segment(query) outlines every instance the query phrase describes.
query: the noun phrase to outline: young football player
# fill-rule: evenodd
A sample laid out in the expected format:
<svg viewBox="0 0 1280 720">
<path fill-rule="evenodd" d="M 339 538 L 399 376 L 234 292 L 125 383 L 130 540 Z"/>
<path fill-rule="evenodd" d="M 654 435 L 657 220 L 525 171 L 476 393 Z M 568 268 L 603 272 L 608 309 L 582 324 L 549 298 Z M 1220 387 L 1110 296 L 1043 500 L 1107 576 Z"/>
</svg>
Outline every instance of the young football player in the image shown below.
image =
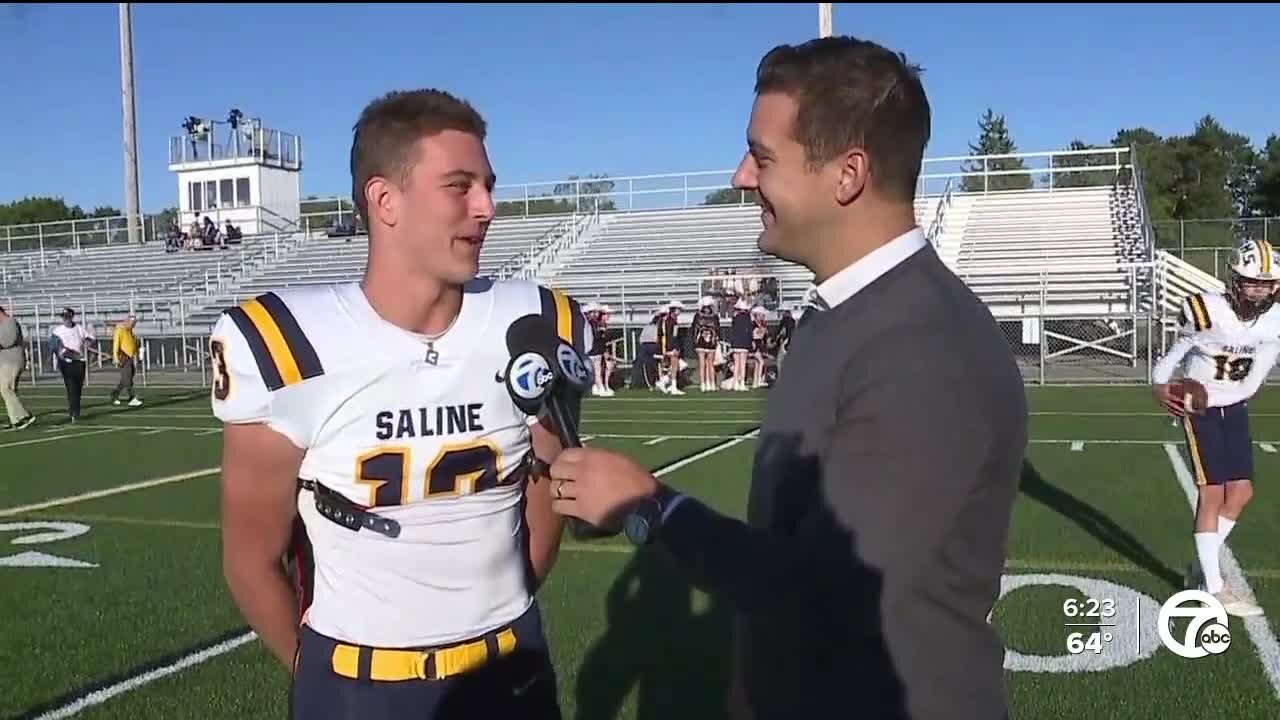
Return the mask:
<svg viewBox="0 0 1280 720">
<path fill-rule="evenodd" d="M 477 278 L 481 248 L 494 212 L 494 177 L 484 144 L 486 123 L 471 105 L 440 90 L 393 92 L 368 104 L 355 125 L 351 161 L 354 200 L 369 233 L 367 269 L 360 282 L 271 291 L 223 312 L 212 333 L 213 411 L 224 423 L 221 531 L 225 579 L 239 610 L 274 656 L 294 673 L 290 704 L 293 717 L 384 719 L 451 717 L 559 718 L 556 682 L 534 593 L 555 562 L 562 530 L 543 470 L 562 448 L 549 421 L 526 416 L 513 402 L 503 379 L 512 356 L 504 338 L 513 321 L 530 314 L 546 317 L 561 339 L 587 355 L 592 341 L 578 303 L 559 292 L 524 281 L 494 282 Z M 280 560 L 288 553 L 293 558 L 295 589 Z"/>
<path fill-rule="evenodd" d="M 1181 418 L 1199 492 L 1194 527 L 1194 541 L 1198 563 L 1188 573 L 1194 585 L 1202 573 L 1205 590 L 1215 595 L 1229 613 L 1242 617 L 1261 614 L 1260 608 L 1239 598 L 1224 584 L 1219 565 L 1219 552 L 1252 495 L 1253 458 L 1247 402 L 1258 390 L 1280 355 L 1280 309 L 1274 305 L 1280 270 L 1280 255 L 1267 242 L 1251 241 L 1234 249 L 1229 261 L 1230 277 L 1226 293 L 1207 292 L 1190 295 L 1183 302 L 1177 340 L 1152 370 L 1153 391 L 1157 401 Z M 1186 408 L 1169 387 L 1174 371 L 1181 363 L 1185 377 L 1203 384 L 1207 392 L 1206 407 Z"/>
<path fill-rule="evenodd" d="M 705 392 L 716 391 L 716 374 L 715 357 L 720 338 L 720 321 L 715 309 L 715 299 L 710 296 L 704 296 L 699 301 L 699 309 L 692 323 L 692 331 L 698 360 L 701 390 Z"/>
</svg>

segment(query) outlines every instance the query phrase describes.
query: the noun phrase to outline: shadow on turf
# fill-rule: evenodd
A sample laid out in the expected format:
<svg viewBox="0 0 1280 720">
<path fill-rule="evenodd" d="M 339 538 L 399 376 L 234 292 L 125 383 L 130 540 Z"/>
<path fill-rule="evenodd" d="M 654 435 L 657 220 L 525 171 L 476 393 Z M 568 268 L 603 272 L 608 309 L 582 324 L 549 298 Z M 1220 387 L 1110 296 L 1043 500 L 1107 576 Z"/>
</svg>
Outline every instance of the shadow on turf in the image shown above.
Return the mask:
<svg viewBox="0 0 1280 720">
<path fill-rule="evenodd" d="M 1138 566 L 1148 571 L 1174 589 L 1181 589 L 1183 581 L 1180 573 L 1165 564 L 1128 531 L 1097 508 L 1044 479 L 1030 461 L 1024 461 L 1020 487 L 1020 491 L 1028 497 L 1038 501 L 1074 522 L 1082 529 Z"/>
<path fill-rule="evenodd" d="M 607 629 L 594 643 L 583 658 L 577 679 L 575 720 L 617 719 L 627 694 L 636 689 L 636 720 L 678 720 L 682 718 L 713 720 L 726 717 L 725 700 L 728 678 L 728 650 L 731 645 L 731 620 L 727 607 L 713 597 L 695 613 L 690 585 L 664 553 L 645 551 L 635 553 L 611 586 L 606 599 Z"/>
<path fill-rule="evenodd" d="M 669 545 L 638 550 L 612 584 L 605 601 L 608 626 L 588 650 L 578 671 L 575 720 L 615 719 L 629 694 L 634 692 L 636 720 L 720 719 L 734 706 L 736 716 L 816 718 L 843 717 L 854 697 L 864 717 L 907 717 L 906 689 L 887 648 L 880 607 L 884 579 L 860 558 L 855 535 L 822 498 L 820 459 L 802 451 L 799 436 L 771 433 L 762 438 L 755 454 L 756 474 L 788 476 L 772 490 L 773 525 L 783 533 L 802 532 L 809 540 L 805 557 L 774 555 L 757 534 L 742 529 L 737 520 L 706 519 L 705 542 L 697 547 Z M 723 597 L 709 596 L 706 609 L 694 610 L 691 581 L 702 587 L 720 587 Z M 747 631 L 754 647 L 735 651 L 736 628 Z M 787 470 L 768 467 L 776 462 Z"/>
</svg>

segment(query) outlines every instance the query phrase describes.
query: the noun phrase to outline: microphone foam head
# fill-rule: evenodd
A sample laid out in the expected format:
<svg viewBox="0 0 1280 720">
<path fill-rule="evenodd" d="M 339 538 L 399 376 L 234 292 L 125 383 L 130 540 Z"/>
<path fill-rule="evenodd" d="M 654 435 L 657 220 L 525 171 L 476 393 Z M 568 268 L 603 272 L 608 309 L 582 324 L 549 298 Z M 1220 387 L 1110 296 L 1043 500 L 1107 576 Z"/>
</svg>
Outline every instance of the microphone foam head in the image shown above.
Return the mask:
<svg viewBox="0 0 1280 720">
<path fill-rule="evenodd" d="M 506 336 L 507 348 L 511 355 L 515 356 L 528 351 L 542 352 L 549 359 L 554 353 L 554 347 L 557 340 L 557 334 L 550 321 L 541 315 L 527 314 L 517 319 L 509 326 Z"/>
</svg>

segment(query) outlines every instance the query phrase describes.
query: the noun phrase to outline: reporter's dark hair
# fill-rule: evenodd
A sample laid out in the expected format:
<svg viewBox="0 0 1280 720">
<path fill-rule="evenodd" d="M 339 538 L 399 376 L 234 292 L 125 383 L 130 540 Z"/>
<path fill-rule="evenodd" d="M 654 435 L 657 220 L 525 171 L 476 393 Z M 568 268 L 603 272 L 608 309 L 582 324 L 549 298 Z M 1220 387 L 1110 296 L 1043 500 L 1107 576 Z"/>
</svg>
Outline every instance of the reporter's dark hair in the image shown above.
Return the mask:
<svg viewBox="0 0 1280 720">
<path fill-rule="evenodd" d="M 869 41 L 843 36 L 815 39 L 799 45 L 779 45 L 768 52 L 758 64 L 755 93 L 781 92 L 793 98 L 798 106 L 792 136 L 805 147 L 807 162 L 815 168 L 852 147 L 863 147 L 871 159 L 871 185 L 889 198 L 909 202 L 914 199 L 925 148 L 930 138 L 931 111 L 920 77 L 921 68 L 908 62 L 906 56 Z"/>
</svg>

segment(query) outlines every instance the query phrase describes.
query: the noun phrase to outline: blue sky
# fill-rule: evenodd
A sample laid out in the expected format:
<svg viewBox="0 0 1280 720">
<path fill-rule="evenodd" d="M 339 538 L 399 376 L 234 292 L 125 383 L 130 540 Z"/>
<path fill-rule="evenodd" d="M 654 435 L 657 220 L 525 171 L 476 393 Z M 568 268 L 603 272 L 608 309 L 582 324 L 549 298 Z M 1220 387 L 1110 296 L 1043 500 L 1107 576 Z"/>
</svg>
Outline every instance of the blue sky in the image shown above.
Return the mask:
<svg viewBox="0 0 1280 720">
<path fill-rule="evenodd" d="M 608 173 L 614 176 L 730 169 L 742 154 L 754 69 L 761 55 L 776 43 L 802 41 L 817 34 L 817 4 L 746 5 L 440 5 L 316 5 L 300 7 L 202 4 L 133 7 L 142 206 L 148 213 L 176 203 L 177 181 L 167 168 L 167 140 L 187 114 L 222 119 L 233 105 L 273 127 L 298 133 L 304 140 L 303 193 L 325 196 L 350 192 L 346 163 L 352 124 L 366 101 L 390 89 L 436 85 L 466 96 L 490 121 L 489 149 L 501 184 L 555 180 L 573 174 Z M 1187 133 L 1206 111 L 1259 145 L 1269 132 L 1280 132 L 1280 95 L 1267 87 L 1278 65 L 1273 48 L 1280 7 L 1216 5 L 973 6 L 836 4 L 834 31 L 866 37 L 903 51 L 925 68 L 924 82 L 935 113 L 929 157 L 965 154 L 981 112 L 989 106 L 1006 115 L 1020 150 L 1060 149 L 1074 138 L 1107 143 L 1119 127 L 1145 125 L 1162 134 Z M 58 195 L 86 207 L 124 204 L 117 5 L 52 6 L 0 3 L 0 65 L 7 107 L 0 114 L 0 202 L 36 194 Z"/>
</svg>

